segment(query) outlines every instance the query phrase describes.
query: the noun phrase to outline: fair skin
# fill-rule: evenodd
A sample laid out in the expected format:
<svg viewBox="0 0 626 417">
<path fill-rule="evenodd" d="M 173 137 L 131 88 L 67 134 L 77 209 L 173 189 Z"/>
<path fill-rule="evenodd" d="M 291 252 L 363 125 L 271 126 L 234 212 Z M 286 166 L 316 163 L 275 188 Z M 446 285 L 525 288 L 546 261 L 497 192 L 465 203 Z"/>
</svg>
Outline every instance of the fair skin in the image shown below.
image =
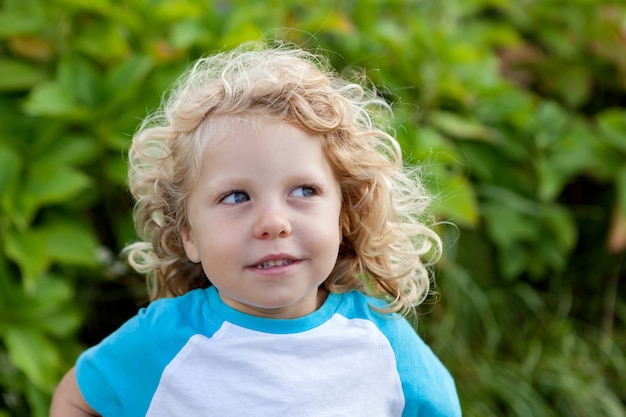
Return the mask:
<svg viewBox="0 0 626 417">
<path fill-rule="evenodd" d="M 198 183 L 191 195 L 188 206 L 189 227 L 182 232 L 186 254 L 192 261 L 201 263 L 205 273 L 217 289 L 224 303 L 238 310 L 255 316 L 287 319 L 300 317 L 315 311 L 325 298 L 325 292 L 318 290 L 332 270 L 336 262 L 341 236 L 339 221 L 341 198 L 339 186 L 317 138 L 289 124 L 272 122 L 255 131 L 245 124 L 235 135 L 221 139 L 206 150 Z"/>
<path fill-rule="evenodd" d="M 325 301 L 326 293 L 320 287 L 334 267 L 342 237 L 340 224 L 341 196 L 339 186 L 317 138 L 289 124 L 272 122 L 256 130 L 244 126 L 208 147 L 204 154 L 200 176 L 188 202 L 188 226 L 182 234 L 185 251 L 190 260 L 200 263 L 225 304 L 239 311 L 261 317 L 286 319 L 301 317 L 314 311 Z M 50 417 L 86 417 L 99 415 L 83 400 L 73 368 L 62 380 L 54 396 L 50 412 Z"/>
<path fill-rule="evenodd" d="M 55 392 L 50 409 L 50 417 L 91 417 L 100 415 L 88 405 L 81 393 L 77 384 L 74 367 L 65 376 L 60 383 Z"/>
</svg>

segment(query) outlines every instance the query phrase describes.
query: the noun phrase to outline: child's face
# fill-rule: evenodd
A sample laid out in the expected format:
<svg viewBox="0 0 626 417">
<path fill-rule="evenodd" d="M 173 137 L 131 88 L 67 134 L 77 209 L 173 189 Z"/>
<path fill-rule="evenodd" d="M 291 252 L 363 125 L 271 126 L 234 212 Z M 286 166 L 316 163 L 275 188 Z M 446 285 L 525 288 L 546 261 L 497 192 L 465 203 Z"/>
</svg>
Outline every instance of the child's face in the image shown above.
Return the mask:
<svg viewBox="0 0 626 417">
<path fill-rule="evenodd" d="M 262 317 L 293 318 L 309 314 L 319 307 L 318 287 L 328 277 L 336 262 L 341 236 L 340 222 L 341 198 L 340 189 L 321 147 L 319 139 L 289 124 L 270 122 L 258 129 L 234 128 L 232 134 L 212 145 L 206 150 L 197 187 L 193 191 L 188 204 L 189 226 L 182 235 L 187 256 L 194 262 L 201 262 L 205 272 L 225 303 L 240 311 Z"/>
</svg>

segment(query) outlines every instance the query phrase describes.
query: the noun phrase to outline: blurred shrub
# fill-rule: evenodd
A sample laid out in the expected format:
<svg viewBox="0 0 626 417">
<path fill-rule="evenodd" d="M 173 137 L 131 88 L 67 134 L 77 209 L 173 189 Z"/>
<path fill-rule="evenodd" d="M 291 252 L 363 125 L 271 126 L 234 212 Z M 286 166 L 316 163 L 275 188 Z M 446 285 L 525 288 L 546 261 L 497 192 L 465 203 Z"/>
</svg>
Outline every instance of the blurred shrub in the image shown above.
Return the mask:
<svg viewBox="0 0 626 417">
<path fill-rule="evenodd" d="M 115 255 L 134 236 L 130 218 L 132 204 L 125 190 L 125 154 L 135 127 L 192 59 L 263 35 L 278 36 L 327 53 L 338 71 L 363 71 L 397 107 L 397 131 L 408 158 L 423 165 L 438 215 L 459 227 L 440 226 L 449 248 L 438 270 L 440 303 L 426 304 L 418 328 L 456 377 L 466 416 L 626 416 L 625 307 L 622 284 L 626 236 L 626 6 L 620 2 L 597 0 L 447 0 L 277 1 L 55 0 L 5 0 L 0 7 L 0 362 L 0 416 L 45 416 L 53 387 L 86 344 L 95 343 L 146 301 L 141 282 Z"/>
</svg>

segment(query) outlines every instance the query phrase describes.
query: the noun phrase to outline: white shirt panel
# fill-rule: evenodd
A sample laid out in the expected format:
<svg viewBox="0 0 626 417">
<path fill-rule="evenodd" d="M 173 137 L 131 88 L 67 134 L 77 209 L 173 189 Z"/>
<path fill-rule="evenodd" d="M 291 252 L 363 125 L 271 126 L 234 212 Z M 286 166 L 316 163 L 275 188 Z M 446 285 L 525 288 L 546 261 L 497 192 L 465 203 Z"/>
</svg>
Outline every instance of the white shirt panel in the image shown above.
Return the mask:
<svg viewBox="0 0 626 417">
<path fill-rule="evenodd" d="M 147 413 L 147 417 L 216 416 L 296 416 L 300 417 L 339 416 L 400 416 L 404 407 L 404 398 L 393 351 L 389 342 L 372 322 L 361 319 L 351 319 L 335 314 L 328 322 L 311 330 L 293 334 L 278 334 L 264 333 L 244 328 L 227 322 L 210 338 L 200 335 L 194 335 L 165 369 Z"/>
</svg>

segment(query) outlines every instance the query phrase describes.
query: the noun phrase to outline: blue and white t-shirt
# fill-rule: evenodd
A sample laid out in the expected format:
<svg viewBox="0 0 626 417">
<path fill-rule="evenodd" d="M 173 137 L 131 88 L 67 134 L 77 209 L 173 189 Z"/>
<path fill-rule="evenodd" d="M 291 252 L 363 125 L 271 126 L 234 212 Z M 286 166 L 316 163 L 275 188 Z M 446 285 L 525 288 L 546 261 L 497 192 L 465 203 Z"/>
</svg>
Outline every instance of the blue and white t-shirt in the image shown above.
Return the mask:
<svg viewBox="0 0 626 417">
<path fill-rule="evenodd" d="M 355 291 L 345 294 L 330 294 L 320 309 L 302 318 L 287 320 L 261 318 L 241 313 L 224 304 L 214 287 L 192 291 L 180 297 L 155 301 L 98 345 L 86 351 L 78 360 L 76 375 L 81 392 L 91 407 L 104 416 L 194 417 L 219 416 L 325 417 L 330 416 L 461 416 L 461 411 L 453 379 L 438 359 L 417 335 L 408 322 L 398 315 L 383 315 L 371 309 L 370 305 L 381 305 L 378 301 Z"/>
</svg>

